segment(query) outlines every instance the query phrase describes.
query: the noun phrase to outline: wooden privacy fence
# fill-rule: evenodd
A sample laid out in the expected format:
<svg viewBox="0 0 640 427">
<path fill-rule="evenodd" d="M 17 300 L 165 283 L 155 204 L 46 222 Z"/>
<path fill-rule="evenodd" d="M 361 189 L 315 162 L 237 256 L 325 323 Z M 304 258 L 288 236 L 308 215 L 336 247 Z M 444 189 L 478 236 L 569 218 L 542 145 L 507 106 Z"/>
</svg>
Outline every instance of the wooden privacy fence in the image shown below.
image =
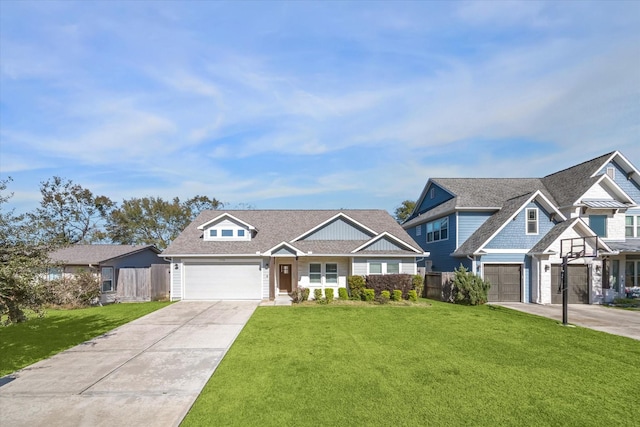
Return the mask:
<svg viewBox="0 0 640 427">
<path fill-rule="evenodd" d="M 123 302 L 144 301 L 148 301 L 168 299 L 169 295 L 169 264 L 155 264 L 148 268 L 122 268 L 118 270 L 118 277 L 116 290 L 116 294 L 119 301 Z"/>
<path fill-rule="evenodd" d="M 437 300 L 446 301 L 451 301 L 451 287 L 455 273 L 451 272 L 427 272 L 425 276 L 424 297 Z"/>
</svg>

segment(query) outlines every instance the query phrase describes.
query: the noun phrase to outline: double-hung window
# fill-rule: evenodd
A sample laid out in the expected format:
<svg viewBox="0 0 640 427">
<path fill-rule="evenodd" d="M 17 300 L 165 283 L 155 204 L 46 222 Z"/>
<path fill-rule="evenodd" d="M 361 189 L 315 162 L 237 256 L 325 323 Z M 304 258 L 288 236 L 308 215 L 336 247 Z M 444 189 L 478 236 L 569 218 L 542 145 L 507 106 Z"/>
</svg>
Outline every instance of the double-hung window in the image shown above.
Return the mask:
<svg viewBox="0 0 640 427">
<path fill-rule="evenodd" d="M 325 279 L 327 284 L 337 284 L 338 282 L 338 267 L 336 263 L 329 263 L 325 264 Z"/>
<path fill-rule="evenodd" d="M 625 218 L 625 238 L 640 238 L 640 215 L 627 215 Z"/>
<path fill-rule="evenodd" d="M 534 235 L 538 234 L 538 208 L 526 208 L 526 234 L 530 235 Z"/>
<path fill-rule="evenodd" d="M 322 281 L 322 275 L 321 264 L 317 263 L 313 263 L 309 265 L 309 277 L 310 283 L 315 284 L 320 284 Z"/>
<path fill-rule="evenodd" d="M 114 276 L 113 271 L 114 273 L 113 267 L 102 267 L 101 271 L 102 285 L 102 292 L 110 292 L 114 291 Z"/>
</svg>

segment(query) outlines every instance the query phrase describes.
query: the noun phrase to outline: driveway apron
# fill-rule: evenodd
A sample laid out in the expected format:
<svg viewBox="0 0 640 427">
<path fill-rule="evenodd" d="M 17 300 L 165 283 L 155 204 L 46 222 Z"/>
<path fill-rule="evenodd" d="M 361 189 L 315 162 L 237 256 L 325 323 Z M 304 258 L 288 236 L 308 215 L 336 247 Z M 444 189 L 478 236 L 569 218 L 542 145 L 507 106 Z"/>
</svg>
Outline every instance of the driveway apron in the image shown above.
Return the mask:
<svg viewBox="0 0 640 427">
<path fill-rule="evenodd" d="M 179 424 L 258 305 L 258 301 L 215 301 L 211 302 L 178 302 L 120 327 L 101 336 L 34 364 L 0 380 L 0 424 L 10 426 L 129 426 L 133 425 L 174 426 Z"/>
<path fill-rule="evenodd" d="M 576 304 L 570 304 L 568 307 L 568 323 L 579 326 L 630 338 L 640 340 L 640 312 L 634 311 L 611 308 L 598 305 Z M 562 305 L 556 304 L 549 305 L 516 303 L 490 303 L 540 316 L 562 321 Z"/>
</svg>

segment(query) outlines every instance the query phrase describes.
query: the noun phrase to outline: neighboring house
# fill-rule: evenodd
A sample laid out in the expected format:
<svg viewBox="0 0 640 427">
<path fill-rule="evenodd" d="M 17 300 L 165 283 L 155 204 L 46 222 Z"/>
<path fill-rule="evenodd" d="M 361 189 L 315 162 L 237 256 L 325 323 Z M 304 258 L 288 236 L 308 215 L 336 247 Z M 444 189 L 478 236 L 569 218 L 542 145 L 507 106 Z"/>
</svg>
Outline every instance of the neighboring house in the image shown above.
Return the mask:
<svg viewBox="0 0 640 427">
<path fill-rule="evenodd" d="M 226 211 L 209 210 L 201 213 L 162 253 L 161 257 L 172 258 L 170 300 L 273 299 L 278 295 L 286 295 L 299 286 L 314 289 L 334 288 L 347 287 L 347 275 L 360 275 L 403 273 L 413 274 L 417 273 L 416 258 L 422 258 L 425 254 L 404 230 L 385 210 L 260 210 Z"/>
<path fill-rule="evenodd" d="M 56 250 L 49 256 L 53 262 L 61 267 L 49 269 L 49 280 L 72 276 L 80 271 L 87 270 L 92 272 L 100 278 L 101 286 L 101 302 L 105 303 L 114 301 L 116 293 L 116 286 L 118 282 L 119 270 L 123 268 L 147 268 L 155 264 L 166 264 L 166 261 L 158 257 L 160 250 L 153 245 L 110 245 L 106 244 L 86 245 L 77 244 Z"/>
<path fill-rule="evenodd" d="M 474 178 L 430 178 L 416 203 L 416 207 L 403 226 L 422 248 L 432 254 L 424 260 L 427 271 L 452 271 L 461 264 L 491 282 L 490 301 L 517 301 L 547 304 L 563 302 L 559 291 L 561 258 L 560 247 L 562 239 L 587 237 L 587 253 L 592 252 L 598 235 L 598 258 L 582 258 L 572 261 L 568 269 L 570 303 L 600 303 L 604 297 L 611 298 L 632 293 L 640 287 L 640 175 L 637 168 L 620 153 L 616 151 L 541 178 L 478 179 Z"/>
</svg>

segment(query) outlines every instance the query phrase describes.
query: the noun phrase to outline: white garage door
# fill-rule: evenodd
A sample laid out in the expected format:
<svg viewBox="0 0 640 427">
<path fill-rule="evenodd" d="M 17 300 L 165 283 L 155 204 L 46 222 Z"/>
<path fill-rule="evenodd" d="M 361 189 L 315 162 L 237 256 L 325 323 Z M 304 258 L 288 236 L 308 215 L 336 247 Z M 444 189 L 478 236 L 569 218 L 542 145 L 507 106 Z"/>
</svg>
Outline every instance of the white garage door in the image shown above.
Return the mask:
<svg viewBox="0 0 640 427">
<path fill-rule="evenodd" d="M 260 262 L 235 262 L 233 263 L 189 263 L 185 265 L 184 300 L 217 300 L 262 299 L 262 290 Z"/>
</svg>

